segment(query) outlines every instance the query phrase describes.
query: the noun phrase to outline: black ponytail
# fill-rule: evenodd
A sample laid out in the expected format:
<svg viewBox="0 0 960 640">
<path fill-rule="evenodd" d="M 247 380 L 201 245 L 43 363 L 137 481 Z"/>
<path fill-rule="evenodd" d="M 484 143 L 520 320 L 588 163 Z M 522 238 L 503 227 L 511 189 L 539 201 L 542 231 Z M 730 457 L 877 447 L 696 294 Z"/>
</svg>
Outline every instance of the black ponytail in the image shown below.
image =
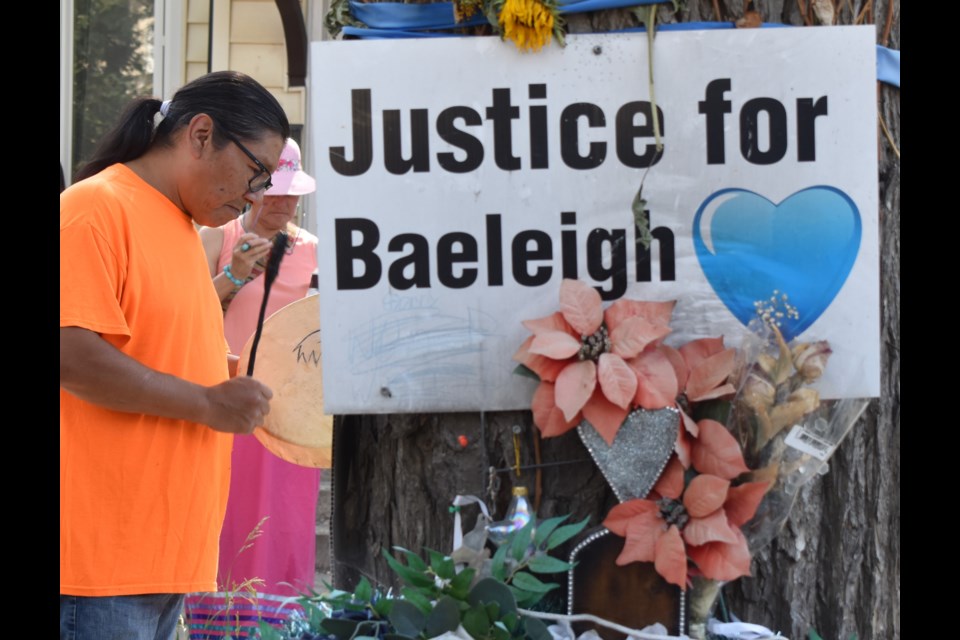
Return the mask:
<svg viewBox="0 0 960 640">
<path fill-rule="evenodd" d="M 160 111 L 161 101 L 154 98 L 137 98 L 128 105 L 114 128 L 110 130 L 97 147 L 91 160 L 79 170 L 74 179 L 78 181 L 94 175 L 112 164 L 123 162 L 140 157 L 150 148 L 154 131 L 154 116 Z"/>
<path fill-rule="evenodd" d="M 290 135 L 290 128 L 286 115 L 276 98 L 254 79 L 240 72 L 223 71 L 207 74 L 185 85 L 176 92 L 159 124 L 155 128 L 154 123 L 163 103 L 155 98 L 138 98 L 131 102 L 114 128 L 105 136 L 90 160 L 77 174 L 76 181 L 94 175 L 112 164 L 133 160 L 141 156 L 154 146 L 170 146 L 177 131 L 188 124 L 196 114 L 205 113 L 214 120 L 214 144 L 221 149 L 228 141 L 221 133 L 221 127 L 240 140 L 259 140 L 268 132 L 276 133 L 285 141 Z"/>
</svg>

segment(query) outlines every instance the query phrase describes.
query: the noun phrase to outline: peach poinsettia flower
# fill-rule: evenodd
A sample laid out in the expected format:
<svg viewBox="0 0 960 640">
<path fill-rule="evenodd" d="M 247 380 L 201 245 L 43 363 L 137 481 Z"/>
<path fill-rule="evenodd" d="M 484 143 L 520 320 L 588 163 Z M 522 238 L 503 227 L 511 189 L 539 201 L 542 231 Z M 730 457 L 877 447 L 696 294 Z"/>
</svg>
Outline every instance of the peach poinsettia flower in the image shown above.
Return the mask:
<svg viewBox="0 0 960 640">
<path fill-rule="evenodd" d="M 670 332 L 669 322 L 675 302 L 644 302 L 621 300 L 614 303 L 604 312 L 600 295 L 595 288 L 577 280 L 563 279 L 560 290 L 560 311 L 544 318 L 524 321 L 523 325 L 533 333 L 514 354 L 514 359 L 538 374 L 541 383 L 532 400 L 534 421 L 545 436 L 556 436 L 570 430 L 585 417 L 608 442 L 612 443 L 617 431 L 631 409 L 636 406 L 639 382 L 636 371 L 628 363 L 650 345 L 657 343 Z"/>
<path fill-rule="evenodd" d="M 752 518 L 768 487 L 767 482 L 753 482 L 731 487 L 731 481 L 748 470 L 736 440 L 723 425 L 711 420 L 698 422 L 699 434 L 692 447 L 693 466 L 699 473 L 686 483 L 684 468 L 679 459 L 674 457 L 647 498 L 630 500 L 614 507 L 602 524 L 612 532 L 627 539 L 616 563 L 622 565 L 637 561 L 654 563 L 655 569 L 665 580 L 682 588 L 687 587 L 688 561 L 693 563 L 693 571 L 713 580 L 730 580 L 749 574 L 751 558 L 747 541 L 740 528 Z"/>
<path fill-rule="evenodd" d="M 680 410 L 684 427 L 679 433 L 675 449 L 684 467 L 690 468 L 690 438 L 698 436 L 697 424 L 690 416 L 687 409 L 695 403 L 727 396 L 735 392 L 735 387 L 728 381 L 736 366 L 736 351 L 732 348 L 725 348 L 722 337 L 693 340 L 676 349 L 662 343 L 639 354 L 630 364 L 637 374 L 639 382 L 637 397 L 638 406 L 651 410 L 674 407 Z"/>
</svg>

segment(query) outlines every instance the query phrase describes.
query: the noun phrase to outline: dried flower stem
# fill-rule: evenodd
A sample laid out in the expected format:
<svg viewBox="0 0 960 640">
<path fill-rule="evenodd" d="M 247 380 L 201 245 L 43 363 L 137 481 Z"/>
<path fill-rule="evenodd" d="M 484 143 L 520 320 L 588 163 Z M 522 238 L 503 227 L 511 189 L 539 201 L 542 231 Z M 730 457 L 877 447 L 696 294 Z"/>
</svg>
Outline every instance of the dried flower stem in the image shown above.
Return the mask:
<svg viewBox="0 0 960 640">
<path fill-rule="evenodd" d="M 654 81 L 654 41 L 656 29 L 656 20 L 657 4 L 651 4 L 648 8 L 647 30 L 648 56 L 648 81 L 656 149 L 657 153 L 661 152 L 663 148 L 657 110 L 658 110 L 655 94 Z"/>
<path fill-rule="evenodd" d="M 892 136 L 885 123 L 882 113 L 878 113 L 878 118 L 883 132 L 895 155 L 898 160 L 900 160 L 900 154 L 899 149 L 892 137 Z"/>
<path fill-rule="evenodd" d="M 880 41 L 881 45 L 886 47 L 889 42 L 890 34 L 892 29 L 893 13 L 894 2 L 892 0 L 888 0 L 886 20 L 885 22 L 884 31 Z"/>
</svg>

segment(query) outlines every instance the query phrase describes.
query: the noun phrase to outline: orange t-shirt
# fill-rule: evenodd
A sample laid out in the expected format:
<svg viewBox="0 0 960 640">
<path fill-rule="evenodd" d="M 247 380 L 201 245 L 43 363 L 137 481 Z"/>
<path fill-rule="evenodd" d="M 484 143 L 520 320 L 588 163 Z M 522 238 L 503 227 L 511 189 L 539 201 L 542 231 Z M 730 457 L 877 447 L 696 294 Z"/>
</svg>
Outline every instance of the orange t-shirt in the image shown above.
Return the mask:
<svg viewBox="0 0 960 640">
<path fill-rule="evenodd" d="M 112 411 L 87 402 L 60 389 L 60 594 L 91 596 L 216 591 L 219 534 L 228 494 L 232 436 L 186 421 Z M 199 237 L 189 217 L 125 166 L 117 164 L 63 192 L 60 197 L 60 327 L 82 327 L 100 334 L 107 342 L 148 367 L 204 385 L 218 384 L 228 378 L 222 315 Z"/>
</svg>

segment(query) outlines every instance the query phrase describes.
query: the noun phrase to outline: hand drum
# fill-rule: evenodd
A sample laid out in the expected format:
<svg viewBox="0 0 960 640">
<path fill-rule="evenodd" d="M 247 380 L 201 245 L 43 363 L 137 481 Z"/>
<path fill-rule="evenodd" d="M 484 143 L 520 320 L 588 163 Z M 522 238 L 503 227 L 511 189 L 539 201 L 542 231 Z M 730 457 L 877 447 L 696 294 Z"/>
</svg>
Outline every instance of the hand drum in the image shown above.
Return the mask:
<svg viewBox="0 0 960 640">
<path fill-rule="evenodd" d="M 302 466 L 325 468 L 331 467 L 332 448 L 333 416 L 324 415 L 322 381 L 319 296 L 314 294 L 284 307 L 265 320 L 257 352 L 255 377 L 271 388 L 274 394 L 270 404 L 271 408 L 263 426 L 255 428 L 254 435 L 269 451 L 283 459 Z M 252 341 L 251 337 L 241 353 L 239 371 L 245 371 L 249 360 Z"/>
</svg>

